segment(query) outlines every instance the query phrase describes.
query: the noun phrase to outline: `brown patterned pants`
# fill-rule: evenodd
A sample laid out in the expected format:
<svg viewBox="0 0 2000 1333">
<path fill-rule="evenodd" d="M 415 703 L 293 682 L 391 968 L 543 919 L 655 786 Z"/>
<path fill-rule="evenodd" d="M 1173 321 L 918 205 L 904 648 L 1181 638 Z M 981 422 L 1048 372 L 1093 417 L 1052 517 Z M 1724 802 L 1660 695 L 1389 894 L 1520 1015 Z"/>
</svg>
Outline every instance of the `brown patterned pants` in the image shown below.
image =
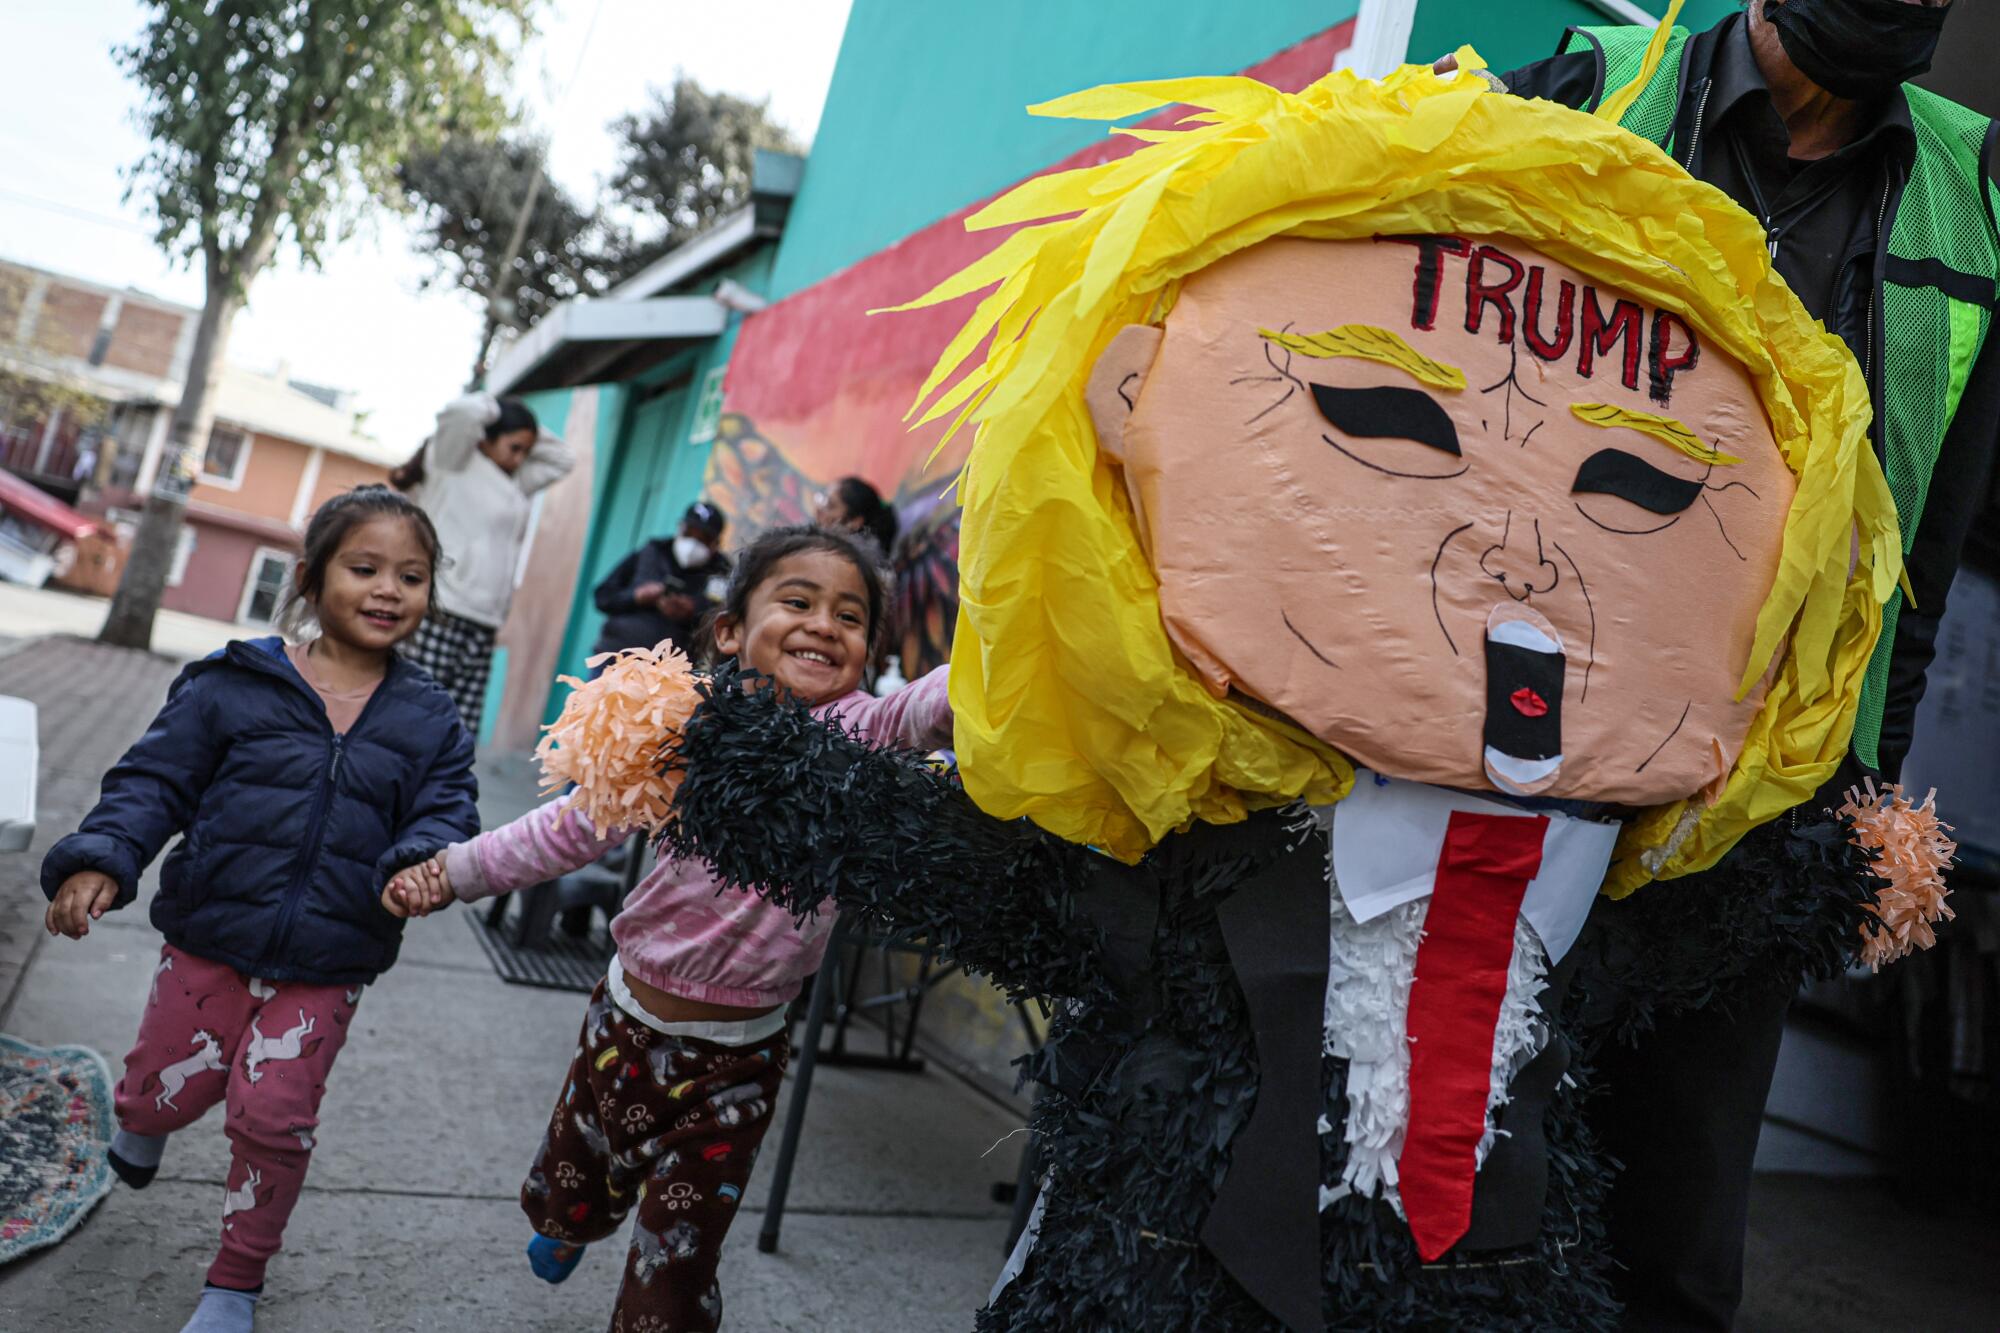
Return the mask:
<svg viewBox="0 0 2000 1333">
<path fill-rule="evenodd" d="M 733 1047 L 661 1034 L 627 1015 L 610 1000 L 602 981 L 591 996 L 576 1057 L 521 1193 L 522 1208 L 540 1234 L 578 1245 L 611 1237 L 636 1205 L 637 1221 L 612 1322 L 613 1333 L 710 1333 L 720 1325 L 722 1302 L 715 1276 L 722 1244 L 743 1197 L 759 1145 L 770 1123 L 789 1049 L 783 1032 L 753 1045 Z"/>
</svg>

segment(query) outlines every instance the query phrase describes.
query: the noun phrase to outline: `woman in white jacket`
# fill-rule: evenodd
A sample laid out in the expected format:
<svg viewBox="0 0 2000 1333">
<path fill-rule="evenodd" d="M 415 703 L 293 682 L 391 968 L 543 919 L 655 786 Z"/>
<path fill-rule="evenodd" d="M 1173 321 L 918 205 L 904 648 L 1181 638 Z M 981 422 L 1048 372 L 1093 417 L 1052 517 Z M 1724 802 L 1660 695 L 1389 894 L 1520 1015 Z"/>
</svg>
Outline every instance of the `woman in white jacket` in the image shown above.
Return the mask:
<svg viewBox="0 0 2000 1333">
<path fill-rule="evenodd" d="M 478 736 L 496 634 L 508 614 L 534 494 L 571 472 L 575 455 L 561 440 L 545 432 L 525 404 L 481 392 L 457 399 L 439 413 L 436 431 L 390 480 L 425 508 L 439 534 L 444 554 L 428 620 L 405 644 L 404 654 L 427 670 L 453 698 L 469 731 Z"/>
</svg>

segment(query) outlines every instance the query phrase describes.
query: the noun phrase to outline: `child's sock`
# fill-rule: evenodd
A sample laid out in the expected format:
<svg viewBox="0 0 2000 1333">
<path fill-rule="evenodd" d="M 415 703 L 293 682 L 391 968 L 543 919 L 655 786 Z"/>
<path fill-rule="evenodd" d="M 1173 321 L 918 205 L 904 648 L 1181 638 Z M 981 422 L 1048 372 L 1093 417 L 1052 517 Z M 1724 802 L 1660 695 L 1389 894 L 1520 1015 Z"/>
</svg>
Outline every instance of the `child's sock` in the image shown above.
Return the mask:
<svg viewBox="0 0 2000 1333">
<path fill-rule="evenodd" d="M 153 1179 L 159 1166 L 167 1139 L 166 1135 L 148 1136 L 135 1134 L 122 1128 L 115 1133 L 107 1154 L 109 1164 L 120 1179 L 133 1189 L 144 1189 Z"/>
<path fill-rule="evenodd" d="M 538 1234 L 531 1239 L 526 1250 L 531 1266 L 536 1275 L 551 1284 L 559 1284 L 569 1276 L 580 1261 L 585 1246 L 558 1241 Z"/>
<path fill-rule="evenodd" d="M 204 1287 L 196 1310 L 180 1333 L 252 1333 L 254 1326 L 254 1309 L 263 1287 L 247 1291 L 221 1287 L 210 1284 Z"/>
</svg>

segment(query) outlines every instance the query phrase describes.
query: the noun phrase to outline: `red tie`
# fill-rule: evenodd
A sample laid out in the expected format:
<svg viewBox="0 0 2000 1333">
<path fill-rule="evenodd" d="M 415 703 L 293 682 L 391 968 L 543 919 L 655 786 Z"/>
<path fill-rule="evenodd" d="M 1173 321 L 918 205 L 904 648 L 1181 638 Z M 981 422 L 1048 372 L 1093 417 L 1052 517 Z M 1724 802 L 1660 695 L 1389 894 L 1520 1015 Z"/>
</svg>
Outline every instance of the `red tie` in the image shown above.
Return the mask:
<svg viewBox="0 0 2000 1333">
<path fill-rule="evenodd" d="M 1409 1123 L 1399 1163 L 1399 1190 L 1409 1225 L 1423 1260 L 1434 1261 L 1464 1235 L 1470 1223 L 1477 1145 L 1484 1129 L 1495 1029 L 1505 991 L 1519 909 L 1528 884 L 1539 870 L 1547 820 L 1544 816 L 1502 816 L 1459 811 L 1451 813 L 1410 993 L 1407 1028 L 1412 1044 Z"/>
</svg>

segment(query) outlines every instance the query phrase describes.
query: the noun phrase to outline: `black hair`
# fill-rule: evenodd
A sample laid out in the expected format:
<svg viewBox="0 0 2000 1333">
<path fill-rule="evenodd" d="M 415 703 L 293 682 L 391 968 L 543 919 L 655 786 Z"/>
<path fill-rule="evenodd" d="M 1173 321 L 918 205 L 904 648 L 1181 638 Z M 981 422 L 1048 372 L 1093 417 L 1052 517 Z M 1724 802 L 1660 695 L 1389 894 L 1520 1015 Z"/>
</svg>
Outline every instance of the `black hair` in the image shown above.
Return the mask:
<svg viewBox="0 0 2000 1333">
<path fill-rule="evenodd" d="M 895 511 L 869 482 L 857 476 L 847 476 L 835 483 L 834 492 L 851 519 L 859 521 L 861 529 L 875 540 L 885 558 L 891 552 L 899 529 L 899 524 Z"/>
<path fill-rule="evenodd" d="M 765 531 L 734 555 L 730 583 L 719 605 L 704 620 L 695 640 L 695 658 L 706 665 L 714 665 L 719 655 L 714 642 L 715 625 L 724 618 L 740 624 L 746 618 L 750 597 L 781 561 L 801 553 L 824 552 L 844 558 L 854 565 L 863 583 L 867 604 L 867 649 L 871 661 L 886 632 L 887 597 L 885 573 L 879 555 L 861 535 L 846 530 L 799 524 Z"/>
<path fill-rule="evenodd" d="M 316 510 L 307 524 L 300 554 L 275 621 L 284 630 L 302 631 L 324 589 L 327 567 L 350 532 L 367 522 L 382 517 L 403 518 L 411 524 L 428 559 L 431 593 L 426 616 L 435 608 L 435 582 L 442 555 L 440 539 L 428 514 L 411 499 L 382 484 L 365 484 L 331 497 Z"/>
<path fill-rule="evenodd" d="M 484 435 L 488 441 L 495 440 L 501 436 L 525 430 L 539 433 L 539 423 L 537 417 L 521 400 L 513 398 L 498 398 L 499 413 L 494 422 L 486 427 Z"/>
<path fill-rule="evenodd" d="M 540 433 L 538 418 L 520 399 L 499 397 L 496 401 L 499 410 L 494 422 L 484 428 L 483 439 L 488 442 L 496 440 L 501 436 L 525 430 Z M 427 439 L 408 460 L 390 472 L 388 481 L 398 491 L 410 491 L 427 480 Z"/>
</svg>

